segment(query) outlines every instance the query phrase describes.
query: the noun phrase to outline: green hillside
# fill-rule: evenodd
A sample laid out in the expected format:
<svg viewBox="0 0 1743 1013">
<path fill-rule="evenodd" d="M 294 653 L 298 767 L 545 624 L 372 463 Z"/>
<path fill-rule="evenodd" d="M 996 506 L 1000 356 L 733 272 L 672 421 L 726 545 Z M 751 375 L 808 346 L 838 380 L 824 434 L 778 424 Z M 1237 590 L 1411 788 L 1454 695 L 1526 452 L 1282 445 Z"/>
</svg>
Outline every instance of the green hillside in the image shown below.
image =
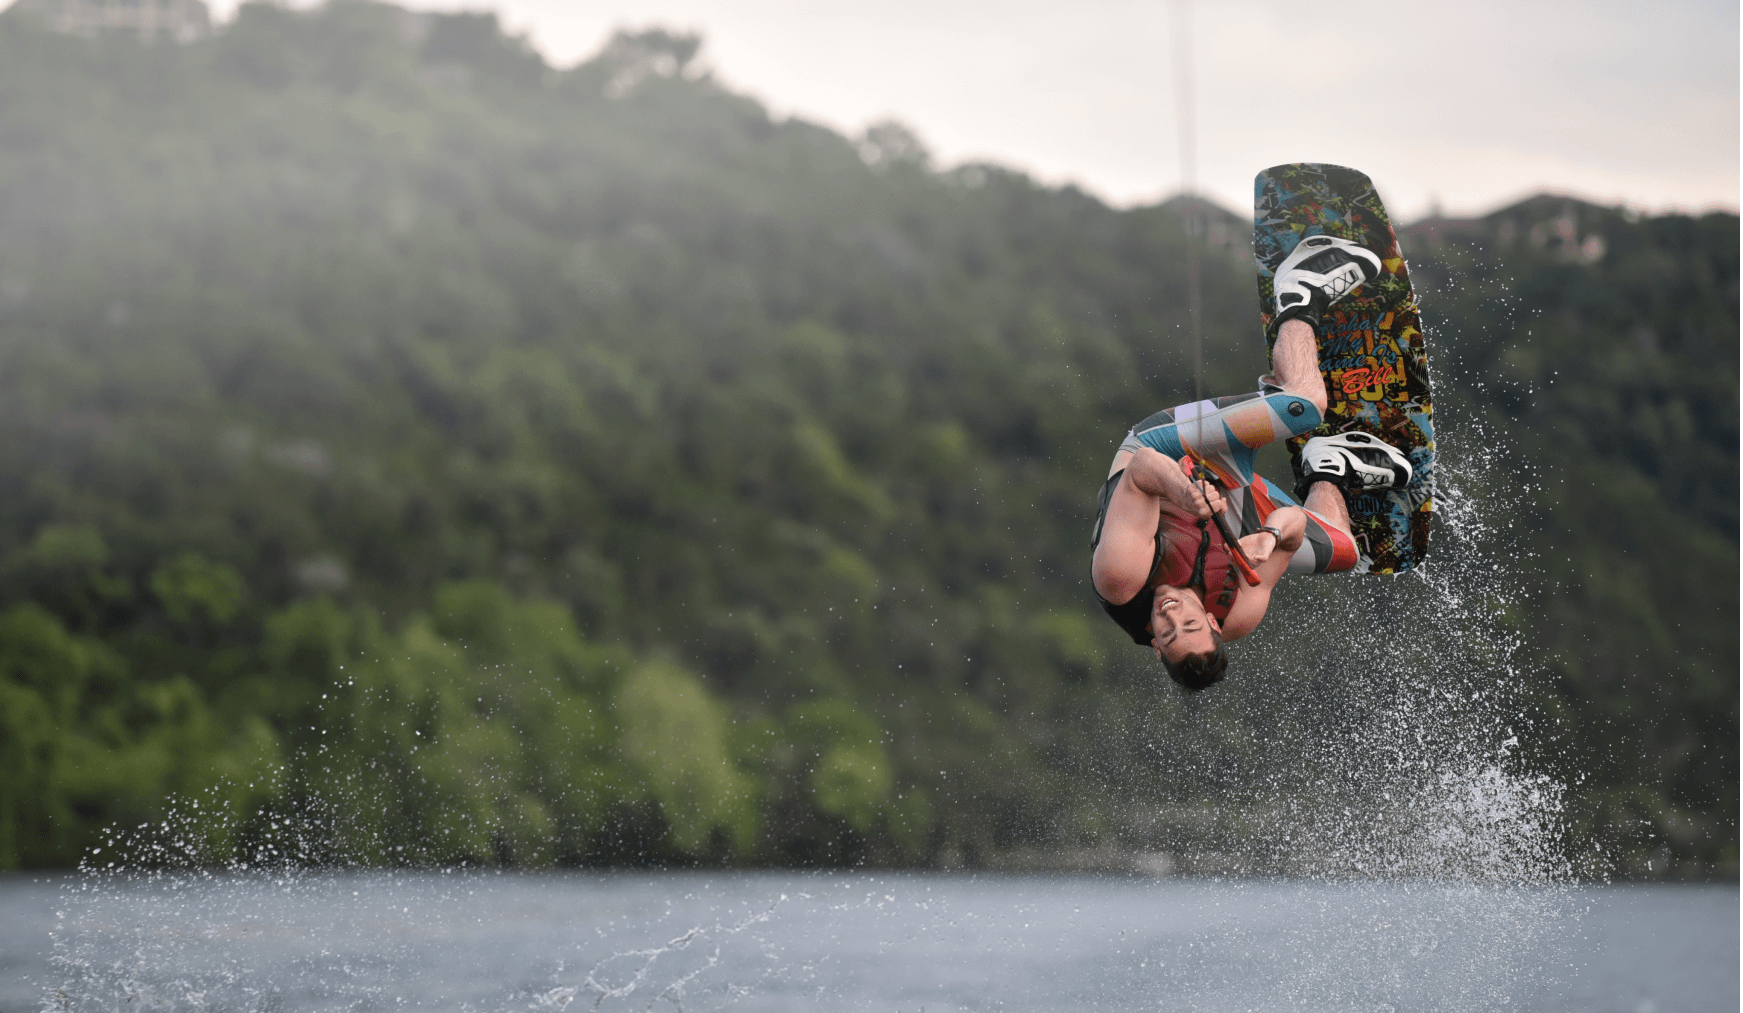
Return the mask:
<svg viewBox="0 0 1743 1013">
<path fill-rule="evenodd" d="M 1126 425 L 1192 393 L 1184 291 L 1188 240 L 1176 205 L 1121 211 L 992 165 L 935 170 L 918 141 L 893 124 L 852 139 L 766 110 L 693 71 L 697 40 L 656 33 L 619 37 L 591 63 L 554 71 L 483 15 L 421 16 L 374 4 L 336 3 L 307 14 L 251 3 L 216 37 L 183 47 L 64 37 L 0 21 L 0 505 L 0 868 L 71 863 L 104 825 L 155 819 L 171 794 L 206 800 L 193 818 L 213 853 L 270 842 L 279 815 L 320 811 L 331 835 L 299 846 L 317 859 L 376 861 L 994 864 L 1043 850 L 1165 848 L 1174 830 L 1128 819 L 1134 785 L 1155 782 L 1154 746 L 1129 717 L 1182 722 L 1194 716 L 1099 613 L 1085 583 L 1093 492 Z M 1517 603 L 1535 712 L 1560 721 L 1532 761 L 1575 785 L 1576 833 L 1604 842 L 1607 870 L 1736 874 L 1737 216 L 1646 218 L 1545 198 L 1476 221 L 1428 222 L 1403 237 L 1434 325 L 1441 417 L 1504 435 L 1504 462 L 1534 491 L 1515 531 L 1532 600 Z M 1237 217 L 1201 243 L 1209 388 L 1245 390 L 1263 364 L 1244 221 Z M 1249 700 L 1238 721 L 1260 729 L 1271 719 Z"/>
</svg>

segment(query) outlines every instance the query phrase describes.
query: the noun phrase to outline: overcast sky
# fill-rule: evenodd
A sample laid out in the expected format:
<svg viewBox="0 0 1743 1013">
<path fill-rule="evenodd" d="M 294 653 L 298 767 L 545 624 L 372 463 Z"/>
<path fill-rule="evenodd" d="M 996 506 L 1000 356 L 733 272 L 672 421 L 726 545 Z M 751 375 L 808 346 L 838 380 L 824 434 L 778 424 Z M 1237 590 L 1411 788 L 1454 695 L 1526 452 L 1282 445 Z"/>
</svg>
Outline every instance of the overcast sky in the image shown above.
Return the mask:
<svg viewBox="0 0 1743 1013">
<path fill-rule="evenodd" d="M 1477 213 L 1546 188 L 1644 209 L 1737 207 L 1739 183 L 1739 8 L 1735 0 L 1673 3 L 1367 0 L 1193 0 L 1190 11 L 1200 189 L 1237 211 L 1250 205 L 1252 174 L 1269 164 L 1302 160 L 1334 161 L 1368 171 L 1400 218 L 1417 218 L 1436 201 L 1451 213 Z M 890 116 L 914 128 L 943 165 L 979 159 L 1019 167 L 1052 182 L 1072 181 L 1116 203 L 1148 202 L 1179 190 L 1182 182 L 1175 83 L 1175 8 L 1166 0 L 888 0 L 854 4 L 784 0 L 413 0 L 422 8 L 491 8 L 560 66 L 595 53 L 615 28 L 661 26 L 701 33 L 704 58 L 727 85 L 760 98 L 774 111 L 853 131 Z"/>
</svg>

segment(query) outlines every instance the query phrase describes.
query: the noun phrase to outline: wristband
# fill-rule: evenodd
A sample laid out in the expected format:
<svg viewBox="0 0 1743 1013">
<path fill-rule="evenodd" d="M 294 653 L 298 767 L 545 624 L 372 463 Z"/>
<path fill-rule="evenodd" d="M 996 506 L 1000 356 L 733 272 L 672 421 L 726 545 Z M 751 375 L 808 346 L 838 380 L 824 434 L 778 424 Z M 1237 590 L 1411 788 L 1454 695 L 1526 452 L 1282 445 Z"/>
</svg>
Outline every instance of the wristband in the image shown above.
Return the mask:
<svg viewBox="0 0 1743 1013">
<path fill-rule="evenodd" d="M 1281 546 L 1281 534 L 1279 530 L 1269 525 L 1262 525 L 1256 530 L 1273 534 L 1276 541 L 1276 546 Z"/>
</svg>

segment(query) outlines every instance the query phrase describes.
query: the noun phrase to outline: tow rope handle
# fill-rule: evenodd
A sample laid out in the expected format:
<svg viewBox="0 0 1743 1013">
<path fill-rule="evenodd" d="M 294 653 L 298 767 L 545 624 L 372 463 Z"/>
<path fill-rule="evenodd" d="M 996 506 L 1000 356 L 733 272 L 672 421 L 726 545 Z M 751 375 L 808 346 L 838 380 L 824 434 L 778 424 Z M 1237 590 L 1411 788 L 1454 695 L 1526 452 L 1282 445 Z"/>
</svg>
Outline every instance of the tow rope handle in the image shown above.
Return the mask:
<svg viewBox="0 0 1743 1013">
<path fill-rule="evenodd" d="M 1261 578 L 1239 542 L 1232 533 L 1223 515 L 1212 510 L 1212 519 L 1232 554 L 1232 558 L 1248 586 L 1258 586 L 1261 582 Z M 1215 476 L 1202 462 L 1194 458 L 1193 481 L 1216 482 Z M 1201 484 L 1198 488 L 1208 510 L 1211 506 L 1207 493 Z"/>
</svg>

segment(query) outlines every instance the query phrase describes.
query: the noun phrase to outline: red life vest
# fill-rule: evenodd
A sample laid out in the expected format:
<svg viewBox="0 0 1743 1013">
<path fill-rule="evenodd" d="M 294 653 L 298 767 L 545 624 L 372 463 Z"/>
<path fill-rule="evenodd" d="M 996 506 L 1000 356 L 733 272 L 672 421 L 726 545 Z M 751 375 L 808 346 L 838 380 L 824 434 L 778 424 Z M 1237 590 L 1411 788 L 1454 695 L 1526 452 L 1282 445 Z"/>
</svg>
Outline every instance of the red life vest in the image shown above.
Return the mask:
<svg viewBox="0 0 1743 1013">
<path fill-rule="evenodd" d="M 1201 528 L 1198 523 L 1163 511 L 1158 528 L 1161 557 L 1153 571 L 1150 583 L 1153 587 L 1158 581 L 1173 587 L 1192 587 L 1200 547 L 1208 536 L 1208 547 L 1205 553 L 1202 588 L 1206 610 L 1220 622 L 1226 620 L 1239 592 L 1238 575 L 1227 546 L 1216 527 L 1208 522 Z"/>
<path fill-rule="evenodd" d="M 1202 528 L 1194 519 L 1163 510 L 1158 520 L 1152 565 L 1143 588 L 1126 603 L 1113 603 L 1096 595 L 1105 613 L 1139 645 L 1149 646 L 1154 638 L 1149 628 L 1157 584 L 1201 590 L 1207 612 L 1221 622 L 1225 621 L 1239 593 L 1238 576 L 1219 532 L 1207 521 Z M 1098 517 L 1092 538 L 1092 548 L 1098 544 L 1112 493 L 1125 474 L 1123 469 L 1108 477 L 1098 497 Z M 1200 546 L 1205 547 L 1201 586 L 1197 574 Z M 1191 460 L 1181 460 L 1182 471 L 1191 476 Z"/>
</svg>

